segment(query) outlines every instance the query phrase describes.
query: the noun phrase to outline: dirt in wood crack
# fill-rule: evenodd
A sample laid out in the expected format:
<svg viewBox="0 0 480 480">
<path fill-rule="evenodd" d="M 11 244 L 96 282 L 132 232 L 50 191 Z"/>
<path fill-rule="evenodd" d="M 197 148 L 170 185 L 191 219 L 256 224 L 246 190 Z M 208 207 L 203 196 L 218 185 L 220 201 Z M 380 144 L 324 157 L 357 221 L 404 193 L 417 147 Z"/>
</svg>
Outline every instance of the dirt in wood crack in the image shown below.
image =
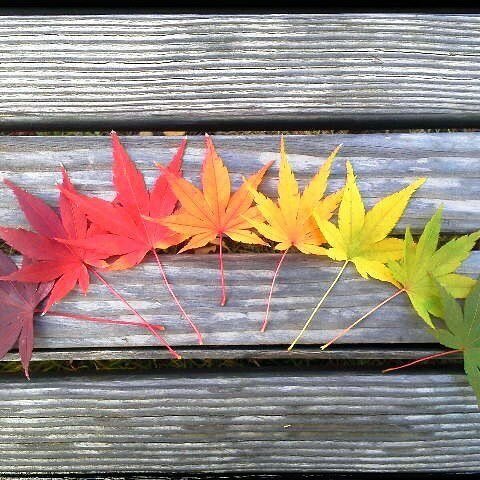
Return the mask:
<svg viewBox="0 0 480 480">
<path fill-rule="evenodd" d="M 195 370 L 203 369 L 216 370 L 237 370 L 260 371 L 265 369 L 311 371 L 344 371 L 359 370 L 380 373 L 384 369 L 403 364 L 406 360 L 381 360 L 327 359 L 323 360 L 295 359 L 271 359 L 267 360 L 247 359 L 225 359 L 219 360 L 211 359 L 193 360 L 195 359 L 177 360 L 155 359 L 144 360 L 138 359 L 127 359 L 123 360 L 103 360 L 33 361 L 30 365 L 30 372 L 32 379 L 37 375 L 62 372 L 72 374 L 87 372 L 127 372 L 131 371 L 142 372 L 159 370 L 164 371 Z M 457 359 L 446 358 L 427 362 L 404 371 L 427 371 L 435 368 L 459 370 L 462 363 Z M 24 369 L 19 362 L 0 362 L 0 373 L 21 375 Z"/>
</svg>

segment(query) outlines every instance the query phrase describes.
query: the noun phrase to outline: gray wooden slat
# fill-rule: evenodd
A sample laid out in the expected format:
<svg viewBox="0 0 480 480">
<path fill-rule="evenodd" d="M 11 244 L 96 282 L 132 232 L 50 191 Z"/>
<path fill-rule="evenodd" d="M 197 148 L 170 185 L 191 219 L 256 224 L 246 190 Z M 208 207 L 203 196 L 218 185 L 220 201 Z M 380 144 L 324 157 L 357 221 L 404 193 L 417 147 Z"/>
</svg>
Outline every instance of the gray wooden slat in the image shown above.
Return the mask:
<svg viewBox="0 0 480 480">
<path fill-rule="evenodd" d="M 204 335 L 206 346 L 224 346 L 228 358 L 228 347 L 243 346 L 251 347 L 288 345 L 298 333 L 320 297 L 338 272 L 339 265 L 326 259 L 294 254 L 289 255 L 277 283 L 273 301 L 269 327 L 266 333 L 259 333 L 265 308 L 265 303 L 274 267 L 279 257 L 274 254 L 230 254 L 225 259 L 229 300 L 225 307 L 219 307 L 218 265 L 216 255 L 162 255 L 165 269 L 179 298 Z M 156 264 L 149 260 L 133 270 L 104 275 L 151 323 L 159 323 L 166 326 L 165 336 L 171 344 L 181 346 L 196 346 L 196 338 L 186 323 L 178 314 L 161 282 Z M 121 347 L 126 348 L 157 345 L 157 340 L 145 329 L 112 325 L 101 325 L 53 317 L 47 315 L 36 320 L 36 347 L 44 349 L 109 348 Z M 394 291 L 394 287 L 378 282 L 364 280 L 348 266 L 342 280 L 322 308 L 318 316 L 302 339 L 302 344 L 321 345 Z M 399 297 L 340 340 L 338 344 L 427 344 L 436 343 L 419 318 L 415 315 L 406 297 Z M 111 296 L 103 285 L 94 282 L 87 296 L 74 292 L 55 308 L 62 311 L 135 321 L 118 300 Z M 464 264 L 460 271 L 474 277 L 480 273 L 480 252 L 475 252 Z M 387 350 L 384 355 L 390 357 Z"/>
<path fill-rule="evenodd" d="M 188 14 L 174 15 L 8 16 L 0 17 L 0 125 L 7 127 L 35 127 L 103 124 L 138 125 L 148 123 L 165 126 L 196 123 L 310 121 L 323 124 L 375 121 L 440 122 L 478 122 L 480 99 L 479 53 L 480 41 L 480 17 L 475 15 L 393 14 L 297 14 L 252 15 Z"/>
<path fill-rule="evenodd" d="M 473 231 L 480 228 L 480 133 L 422 133 L 418 134 L 307 135 L 293 135 L 286 138 L 290 160 L 301 185 L 305 185 L 337 144 L 344 144 L 331 174 L 330 191 L 341 187 L 344 183 L 346 159 L 353 163 L 365 203 L 370 206 L 381 197 L 405 186 L 416 177 L 425 176 L 429 179 L 415 195 L 396 231 L 401 234 L 407 224 L 417 231 L 422 228 L 437 206 L 441 204 L 445 205 L 443 232 L 459 233 Z M 59 194 L 54 184 L 60 180 L 60 162 L 68 169 L 75 184 L 85 192 L 111 197 L 111 153 L 109 139 L 102 137 L 0 137 L 0 178 L 8 177 L 53 203 Z M 279 135 L 248 135 L 244 136 L 214 136 L 217 148 L 231 172 L 234 186 L 239 186 L 242 176 L 254 171 L 270 160 L 279 158 Z M 124 143 L 150 184 L 158 173 L 154 162 L 167 163 L 180 143 L 178 138 L 164 137 L 124 137 Z M 204 152 L 203 137 L 190 137 L 184 164 L 185 177 L 198 183 Z M 13 196 L 7 188 L 0 188 L 0 220 L 3 225 L 17 225 L 24 224 Z M 278 160 L 269 171 L 262 187 L 265 193 L 275 196 L 278 179 Z"/>
<path fill-rule="evenodd" d="M 384 375 L 364 372 L 276 372 L 265 370 L 259 372 L 233 372 L 229 375 L 200 371 L 143 375 L 42 377 L 29 382 L 4 376 L 0 380 L 0 471 L 17 472 L 54 472 L 203 471 L 347 471 L 478 471 L 480 467 L 480 414 L 470 387 L 461 373 Z"/>
</svg>

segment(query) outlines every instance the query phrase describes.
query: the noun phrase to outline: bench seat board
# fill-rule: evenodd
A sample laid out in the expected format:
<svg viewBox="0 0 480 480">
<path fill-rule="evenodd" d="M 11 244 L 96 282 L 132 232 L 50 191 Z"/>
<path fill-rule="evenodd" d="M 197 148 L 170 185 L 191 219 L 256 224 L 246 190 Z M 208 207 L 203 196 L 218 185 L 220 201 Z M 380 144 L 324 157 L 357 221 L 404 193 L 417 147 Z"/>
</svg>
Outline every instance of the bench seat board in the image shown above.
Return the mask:
<svg viewBox="0 0 480 480">
<path fill-rule="evenodd" d="M 332 171 L 329 191 L 333 191 L 343 186 L 345 177 L 345 160 L 351 160 L 358 178 L 358 183 L 366 204 L 370 206 L 380 198 L 402 188 L 418 177 L 425 176 L 429 179 L 415 195 L 415 199 L 407 209 L 395 232 L 402 233 L 408 224 L 416 231 L 422 228 L 437 206 L 443 203 L 445 210 L 442 231 L 456 234 L 477 230 L 480 224 L 480 132 L 449 133 L 302 135 L 287 135 L 286 139 L 290 162 L 302 188 L 315 173 L 335 146 L 343 144 Z M 76 185 L 86 193 L 112 198 L 110 140 L 104 137 L 5 137 L 0 137 L 0 178 L 7 177 L 49 201 L 54 202 L 58 194 L 54 184 L 60 180 L 60 163 L 66 167 Z M 242 176 L 252 173 L 271 160 L 277 160 L 269 171 L 260 190 L 275 197 L 278 180 L 279 135 L 215 135 L 213 139 L 230 172 L 234 189 L 242 182 Z M 151 184 L 158 172 L 154 162 L 165 164 L 171 159 L 180 141 L 178 137 L 122 137 L 130 154 Z M 202 136 L 190 136 L 184 160 L 184 176 L 199 184 L 201 163 L 204 156 L 204 141 Z M 7 188 L 0 188 L 0 220 L 3 225 L 24 225 L 21 213 L 17 207 L 13 196 Z"/>
<path fill-rule="evenodd" d="M 270 325 L 266 333 L 259 333 L 273 269 L 278 256 L 274 254 L 236 254 L 225 257 L 226 278 L 230 299 L 225 307 L 219 307 L 218 262 L 215 255 L 191 255 L 165 256 L 164 266 L 176 292 L 204 335 L 206 345 L 226 347 L 245 346 L 254 347 L 287 345 L 295 338 L 323 292 L 338 272 L 339 265 L 325 259 L 291 254 L 279 279 L 272 305 Z M 146 262 L 134 270 L 104 275 L 151 323 L 160 323 L 166 327 L 165 337 L 174 345 L 190 347 L 196 345 L 196 338 L 186 323 L 177 313 L 160 279 L 155 262 Z M 302 339 L 302 344 L 318 345 L 330 339 L 354 320 L 395 291 L 391 285 L 363 279 L 348 266 L 344 277 L 323 307 L 318 316 Z M 36 347 L 42 349 L 100 347 L 133 347 L 158 345 L 158 341 L 144 328 L 87 323 L 47 315 L 36 320 Z M 406 297 L 402 296 L 383 308 L 338 342 L 349 344 L 384 344 L 437 343 L 428 332 L 422 320 L 415 315 Z M 97 281 L 86 296 L 76 292 L 72 293 L 53 310 L 135 321 L 135 317 Z M 480 272 L 480 253 L 475 252 L 460 270 L 473 276 Z M 199 356 L 209 356 L 208 349 L 197 352 Z"/>
<path fill-rule="evenodd" d="M 0 472 L 45 472 L 210 471 L 351 471 L 477 471 L 480 464 L 480 413 L 464 376 L 459 373 L 411 373 L 386 375 L 364 372 L 285 371 L 281 373 L 270 371 L 217 373 L 183 370 L 176 372 L 127 375 L 80 375 L 35 378 L 31 381 L 3 376 L 0 380 Z"/>
<path fill-rule="evenodd" d="M 344 177 L 344 161 L 350 158 L 359 176 L 359 183 L 369 206 L 381 195 L 389 194 L 421 174 L 430 178 L 412 201 L 401 224 L 411 223 L 418 231 L 439 203 L 444 203 L 446 220 L 443 230 L 449 233 L 464 233 L 480 227 L 480 184 L 479 179 L 480 133 L 453 133 L 449 134 L 393 134 L 293 136 L 286 138 L 291 160 L 302 185 L 316 171 L 326 153 L 336 144 L 344 143 L 343 149 L 332 176 L 332 188 L 340 188 Z M 277 352 L 292 341 L 320 297 L 338 271 L 339 264 L 322 257 L 289 254 L 278 280 L 273 302 L 270 327 L 265 335 L 259 332 L 269 286 L 278 254 L 231 254 L 225 258 L 229 302 L 224 308 L 219 307 L 219 282 L 217 255 L 162 255 L 162 260 L 175 291 L 204 334 L 206 345 L 220 348 L 216 356 L 228 356 L 228 348 L 254 350 L 273 349 Z M 99 137 L 0 137 L 0 177 L 7 177 L 52 202 L 57 197 L 55 182 L 59 180 L 59 162 L 64 163 L 74 182 L 82 191 L 111 196 L 111 156 L 108 138 Z M 109 348 L 131 349 L 157 345 L 151 333 L 139 328 L 92 324 L 47 316 L 36 321 L 36 347 L 45 351 L 66 349 L 60 357 L 83 358 Z M 188 352 L 196 343 L 195 336 L 177 313 L 162 283 L 156 265 L 150 260 L 130 271 L 107 274 L 108 278 L 148 320 L 167 326 L 166 337 L 174 345 L 186 348 L 186 356 L 209 357 L 208 348 Z M 349 267 L 343 278 L 302 340 L 302 344 L 315 346 L 330 339 L 339 331 L 394 291 L 390 285 L 364 280 Z M 434 341 L 410 307 L 406 298 L 399 297 L 341 340 L 348 345 L 391 345 L 424 344 L 429 349 Z M 277 158 L 278 136 L 221 136 L 214 139 L 232 174 L 236 185 L 241 181 L 241 174 L 256 170 L 267 160 Z M 134 320 L 127 310 L 101 285 L 94 282 L 88 296 L 72 293 L 55 309 L 63 311 Z M 154 161 L 167 162 L 180 139 L 165 137 L 124 137 L 125 143 L 150 183 L 155 173 Z M 0 191 L 0 216 L 2 225 L 25 225 L 12 193 L 4 186 Z M 203 138 L 192 137 L 185 158 L 185 176 L 198 181 L 200 163 L 203 155 Z M 480 273 L 480 254 L 475 252 L 461 268 L 462 272 L 474 277 Z M 279 173 L 275 164 L 265 182 L 263 190 L 273 195 Z M 232 357 L 248 356 L 246 352 L 232 351 Z"/>
<path fill-rule="evenodd" d="M 324 125 L 353 124 L 385 120 L 408 123 L 447 122 L 451 125 L 478 121 L 480 100 L 479 54 L 480 48 L 480 15 L 393 14 L 297 14 L 228 15 L 213 14 L 48 16 L 4 16 L 0 22 L 0 125 L 14 128 L 79 127 L 152 124 L 167 126 L 230 122 L 259 123 L 315 121 Z"/>
</svg>

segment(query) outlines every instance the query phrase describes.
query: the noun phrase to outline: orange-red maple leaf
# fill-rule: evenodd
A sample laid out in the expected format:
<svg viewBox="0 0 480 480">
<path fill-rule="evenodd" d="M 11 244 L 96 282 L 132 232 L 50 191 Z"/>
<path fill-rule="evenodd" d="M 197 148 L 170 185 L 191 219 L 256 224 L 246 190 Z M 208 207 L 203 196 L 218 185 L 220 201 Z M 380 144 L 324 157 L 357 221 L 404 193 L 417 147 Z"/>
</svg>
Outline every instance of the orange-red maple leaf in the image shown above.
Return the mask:
<svg viewBox="0 0 480 480">
<path fill-rule="evenodd" d="M 153 253 L 167 289 L 181 312 L 197 335 L 199 343 L 203 343 L 202 337 L 197 327 L 183 308 L 170 285 L 156 249 L 165 249 L 182 241 L 185 237 L 162 225 L 144 220 L 147 215 L 162 218 L 171 214 L 176 207 L 177 199 L 164 174 L 159 175 L 152 189 L 148 191 L 142 173 L 138 170 L 120 141 L 116 133 L 112 131 L 111 136 L 113 151 L 113 181 L 117 195 L 112 202 L 74 192 L 68 191 L 61 187 L 62 192 L 75 204 L 100 231 L 98 235 L 92 235 L 87 239 L 68 241 L 70 245 L 92 249 L 102 248 L 107 251 L 112 248 L 110 256 L 121 255 L 109 265 L 109 270 L 124 270 L 134 267 L 144 259 L 148 252 Z M 186 145 L 185 138 L 165 171 L 174 178 L 180 177 L 183 157 Z"/>
<path fill-rule="evenodd" d="M 111 136 L 113 151 L 113 181 L 117 195 L 112 202 L 74 192 L 70 192 L 61 187 L 62 192 L 82 211 L 93 224 L 101 229 L 101 233 L 92 236 L 87 240 L 77 241 L 75 245 L 91 249 L 101 247 L 106 250 L 114 246 L 115 253 L 110 256 L 121 254 L 108 268 L 112 270 L 122 270 L 131 268 L 140 263 L 148 252 L 167 248 L 180 242 L 184 237 L 161 225 L 146 221 L 143 216 L 162 217 L 170 215 L 176 207 L 177 200 L 164 175 L 160 175 L 150 191 L 146 187 L 143 175 L 137 168 L 122 145 L 116 133 L 112 132 Z M 181 175 L 181 166 L 186 143 L 184 139 L 166 171 L 176 178 Z"/>
</svg>

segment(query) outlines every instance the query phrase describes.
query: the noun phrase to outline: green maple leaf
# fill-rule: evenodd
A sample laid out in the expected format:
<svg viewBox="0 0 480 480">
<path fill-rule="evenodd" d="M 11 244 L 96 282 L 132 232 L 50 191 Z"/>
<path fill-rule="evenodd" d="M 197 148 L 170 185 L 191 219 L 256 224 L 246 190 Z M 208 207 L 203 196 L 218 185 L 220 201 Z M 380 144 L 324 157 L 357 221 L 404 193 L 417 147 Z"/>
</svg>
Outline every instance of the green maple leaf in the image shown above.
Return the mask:
<svg viewBox="0 0 480 480">
<path fill-rule="evenodd" d="M 464 358 L 464 369 L 467 376 L 468 380 L 474 391 L 480 407 L 480 281 L 477 281 L 469 294 L 466 298 L 463 310 L 457 301 L 449 294 L 447 290 L 438 284 L 442 310 L 440 316 L 444 321 L 446 328 L 434 328 L 430 330 L 441 344 L 455 351 L 462 351 Z"/>
<path fill-rule="evenodd" d="M 430 315 L 440 317 L 442 312 L 441 303 L 437 282 L 451 295 L 456 298 L 466 298 L 475 283 L 472 278 L 454 273 L 462 263 L 469 255 L 476 242 L 480 237 L 480 231 L 451 240 L 437 250 L 442 217 L 442 211 L 440 207 L 427 224 L 417 244 L 414 243 L 409 227 L 405 233 L 403 258 L 397 261 L 389 261 L 388 267 L 394 278 L 408 295 L 412 305 L 418 314 L 429 326 L 434 327 Z"/>
</svg>

